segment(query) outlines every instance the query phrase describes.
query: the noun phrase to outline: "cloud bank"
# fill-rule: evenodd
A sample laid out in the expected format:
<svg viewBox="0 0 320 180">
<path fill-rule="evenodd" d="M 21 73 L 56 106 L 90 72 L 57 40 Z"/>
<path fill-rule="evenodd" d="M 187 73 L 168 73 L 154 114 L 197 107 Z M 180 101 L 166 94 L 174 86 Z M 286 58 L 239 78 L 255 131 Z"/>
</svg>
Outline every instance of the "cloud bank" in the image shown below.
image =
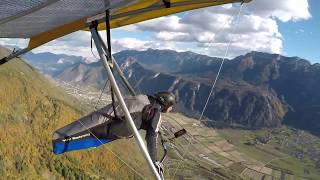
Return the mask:
<svg viewBox="0 0 320 180">
<path fill-rule="evenodd" d="M 230 41 L 230 45 L 228 57 L 233 57 L 253 50 L 274 53 L 283 53 L 283 39 L 278 27 L 279 22 L 285 23 L 291 21 L 293 22 L 310 19 L 309 5 L 307 0 L 254 0 L 250 3 L 244 5 L 239 21 L 235 21 L 240 7 L 239 4 L 227 5 L 190 11 L 182 14 L 168 16 L 121 28 L 120 31 L 143 34 L 146 31 L 150 36 L 148 39 L 136 37 L 127 37 L 112 39 L 113 49 L 116 52 L 127 49 L 145 50 L 149 48 L 164 49 L 171 49 L 179 51 L 190 50 L 198 53 L 222 57 L 225 53 L 227 45 Z M 90 49 L 90 34 L 87 32 L 77 32 L 67 36 L 53 41 L 35 50 L 37 52 L 41 52 L 48 51 L 56 53 L 63 53 L 88 57 L 92 56 Z M 11 39 L 0 40 L 0 44 L 13 44 Z"/>
</svg>

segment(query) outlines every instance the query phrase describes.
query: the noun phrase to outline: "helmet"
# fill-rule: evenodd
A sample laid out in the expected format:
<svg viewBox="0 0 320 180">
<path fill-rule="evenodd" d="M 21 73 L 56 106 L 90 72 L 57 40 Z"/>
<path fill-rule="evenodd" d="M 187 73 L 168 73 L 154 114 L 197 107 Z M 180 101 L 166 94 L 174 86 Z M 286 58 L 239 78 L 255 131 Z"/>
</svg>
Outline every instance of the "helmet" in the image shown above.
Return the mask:
<svg viewBox="0 0 320 180">
<path fill-rule="evenodd" d="M 155 94 L 155 98 L 160 102 L 160 104 L 166 108 L 167 108 L 174 105 L 176 102 L 175 95 L 173 93 L 169 92 L 157 92 L 159 93 Z"/>
</svg>

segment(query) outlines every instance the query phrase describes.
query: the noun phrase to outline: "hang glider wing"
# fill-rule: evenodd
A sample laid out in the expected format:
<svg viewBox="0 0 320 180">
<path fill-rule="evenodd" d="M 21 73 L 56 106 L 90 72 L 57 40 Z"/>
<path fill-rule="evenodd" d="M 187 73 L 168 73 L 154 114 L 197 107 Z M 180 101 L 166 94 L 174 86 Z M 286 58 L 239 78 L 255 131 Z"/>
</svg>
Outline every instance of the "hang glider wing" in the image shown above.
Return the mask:
<svg viewBox="0 0 320 180">
<path fill-rule="evenodd" d="M 110 9 L 111 17 L 111 28 L 116 28 L 171 14 L 190 10 L 200 8 L 238 2 L 247 2 L 250 0 L 34 0 L 30 1 L 20 0 L 13 0 L 9 1 L 0 1 L 0 38 L 31 38 L 27 49 L 28 51 L 48 42 L 73 32 L 86 29 L 92 20 L 98 20 L 103 21 L 105 9 Z M 105 29 L 103 22 L 99 26 L 99 30 Z"/>
</svg>

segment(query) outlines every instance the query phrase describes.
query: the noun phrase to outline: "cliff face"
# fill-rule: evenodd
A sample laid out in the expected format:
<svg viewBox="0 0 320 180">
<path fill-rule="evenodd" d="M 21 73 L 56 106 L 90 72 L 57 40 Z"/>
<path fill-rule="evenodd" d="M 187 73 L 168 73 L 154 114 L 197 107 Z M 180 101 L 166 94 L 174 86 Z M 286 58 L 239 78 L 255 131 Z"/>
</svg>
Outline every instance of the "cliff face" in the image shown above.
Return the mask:
<svg viewBox="0 0 320 180">
<path fill-rule="evenodd" d="M 274 127 L 284 123 L 300 128 L 309 130 L 315 133 L 319 133 L 320 105 L 320 95 L 318 91 L 320 88 L 320 64 L 311 64 L 306 60 L 295 57 L 285 57 L 280 55 L 256 52 L 252 52 L 226 61 L 221 72 L 218 82 L 208 103 L 207 108 L 204 114 L 206 118 L 210 119 L 209 124 L 225 124 L 250 128 Z M 179 99 L 177 110 L 192 116 L 198 117 L 201 113 L 210 91 L 218 69 L 221 62 L 220 58 L 213 58 L 189 52 L 181 53 L 164 50 L 150 50 L 146 51 L 124 51 L 114 55 L 121 65 L 130 82 L 138 89 L 144 93 L 153 93 L 163 90 L 170 90 L 175 92 Z M 99 69 L 100 67 L 99 63 L 87 65 L 91 67 L 81 73 L 89 76 L 82 79 L 79 83 L 90 85 L 101 88 L 102 84 L 96 84 L 103 80 L 98 77 L 105 77 L 103 69 Z M 75 75 L 72 76 L 66 71 L 60 73 L 59 77 L 67 76 L 73 79 L 77 79 Z M 89 74 L 96 74 L 92 72 L 98 72 L 99 75 L 94 78 Z M 80 67 L 71 66 L 77 71 L 80 71 Z"/>
<path fill-rule="evenodd" d="M 212 123 L 225 125 L 229 124 L 247 127 L 249 128 L 272 127 L 280 125 L 283 118 L 287 110 L 275 92 L 269 90 L 263 87 L 259 87 L 243 82 L 235 82 L 225 79 L 219 82 L 210 99 L 208 102 L 206 110 L 204 114 Z M 146 93 L 152 94 L 158 91 L 167 90 L 173 91 L 177 95 L 179 102 L 176 108 L 177 111 L 181 111 L 191 116 L 199 116 L 201 113 L 211 89 L 211 85 L 208 79 L 194 78 L 190 77 L 164 74 L 150 71 L 145 69 L 137 62 L 133 62 L 131 65 L 126 67 L 124 71 L 131 82 L 139 89 Z"/>
</svg>

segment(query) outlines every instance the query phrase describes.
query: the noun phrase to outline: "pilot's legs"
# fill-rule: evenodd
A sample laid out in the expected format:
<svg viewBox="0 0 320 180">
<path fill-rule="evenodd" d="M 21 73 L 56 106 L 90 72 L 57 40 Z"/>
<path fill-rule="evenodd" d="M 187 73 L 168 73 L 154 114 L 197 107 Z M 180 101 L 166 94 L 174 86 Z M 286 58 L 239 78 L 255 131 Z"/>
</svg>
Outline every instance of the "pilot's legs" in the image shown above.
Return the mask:
<svg viewBox="0 0 320 180">
<path fill-rule="evenodd" d="M 82 118 L 77 120 L 66 126 L 55 131 L 53 137 L 52 144 L 53 142 L 53 152 L 56 154 L 60 154 L 65 152 L 77 150 L 86 149 L 99 146 L 114 140 L 116 138 L 108 133 L 109 127 L 110 124 L 113 120 L 97 112 L 94 112 Z"/>
</svg>

